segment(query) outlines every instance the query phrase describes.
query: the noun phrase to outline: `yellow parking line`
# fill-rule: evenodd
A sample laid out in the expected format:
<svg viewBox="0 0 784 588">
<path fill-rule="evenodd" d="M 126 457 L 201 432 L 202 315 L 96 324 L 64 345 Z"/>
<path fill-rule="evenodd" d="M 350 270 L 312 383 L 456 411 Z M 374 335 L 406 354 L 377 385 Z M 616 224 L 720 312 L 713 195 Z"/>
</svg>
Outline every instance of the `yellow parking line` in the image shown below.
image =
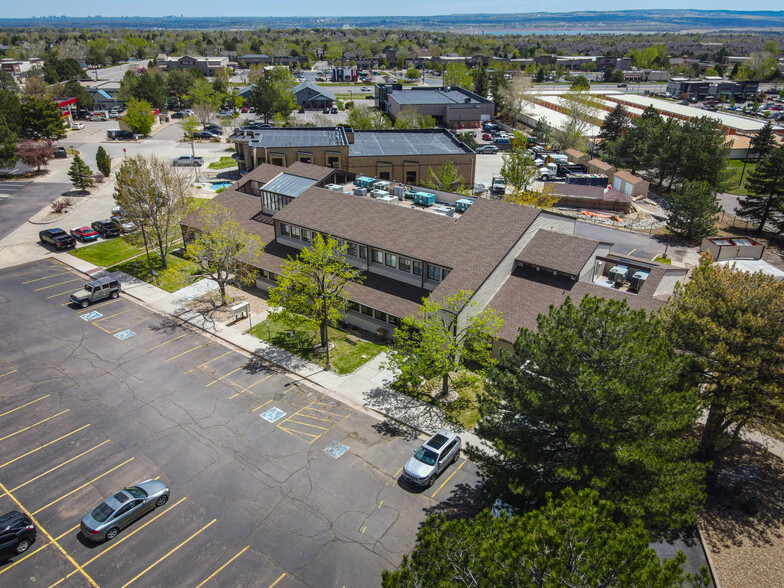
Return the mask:
<svg viewBox="0 0 784 588">
<path fill-rule="evenodd" d="M 53 295 L 47 296 L 46 299 L 49 299 L 65 295 L 66 294 L 68 294 L 73 293 L 73 289 L 70 289 L 70 290 L 63 292 L 58 293 Z"/>
<path fill-rule="evenodd" d="M 69 561 L 76 569 L 73 573 L 80 572 L 94 588 L 98 588 L 98 586 L 95 582 L 84 570 L 62 547 L 55 538 L 53 538 L 33 515 L 27 511 L 21 503 L 6 489 L 4 485 L 0 481 L 0 489 L 13 500 L 17 507 L 27 515 L 38 529 L 41 532 L 46 536 Z"/>
<path fill-rule="evenodd" d="M 133 309 L 128 309 L 112 315 L 105 316 L 93 321 L 91 321 L 91 325 L 108 319 L 111 318 L 130 312 L 131 312 L 135 309 L 131 308 Z"/>
<path fill-rule="evenodd" d="M 434 498 L 435 496 L 444 486 L 463 466 L 466 462 L 466 460 L 464 460 L 441 485 L 440 487 L 429 497 Z"/>
<path fill-rule="evenodd" d="M 12 492 L 17 490 L 33 482 L 50 473 L 87 454 L 111 441 L 107 439 L 107 440 L 91 448 L 68 460 L 44 472 L 22 484 L 16 487 L 11 490 Z"/>
<path fill-rule="evenodd" d="M 88 424 L 81 427 L 71 432 L 45 444 L 30 451 L 7 462 L 1 465 L 0 464 L 0 469 L 23 458 L 41 450 L 48 446 L 60 441 L 90 426 L 92 426 Z"/>
<path fill-rule="evenodd" d="M 5 376 L 9 375 L 18 371 L 18 369 L 15 369 L 0 375 L 0 379 L 1 378 Z"/>
<path fill-rule="evenodd" d="M 147 350 L 148 352 L 158 348 L 182 338 L 188 335 L 188 333 L 184 333 L 186 334 L 181 335 L 170 340 L 153 347 Z"/>
<path fill-rule="evenodd" d="M 48 394 L 33 401 L 31 401 L 25 404 L 14 409 L 8 411 L 4 413 L 0 414 L 0 418 L 14 412 L 25 407 L 40 401 L 50 396 L 52 396 Z"/>
<path fill-rule="evenodd" d="M 206 387 L 209 387 L 214 384 L 218 382 L 232 374 L 242 369 L 245 366 L 241 366 L 226 374 L 206 385 Z"/>
<path fill-rule="evenodd" d="M 121 544 L 123 541 L 128 539 L 148 525 L 165 514 L 166 514 L 188 498 L 184 497 L 164 511 L 160 513 L 139 527 L 135 529 L 129 534 L 122 537 L 117 541 L 113 542 L 107 549 L 99 553 L 82 565 L 83 568 Z M 50 586 L 49 588 L 53 588 L 72 576 L 77 572 L 74 571 L 65 576 Z"/>
<path fill-rule="evenodd" d="M 172 361 L 172 360 L 180 357 L 195 350 L 208 345 L 210 343 L 205 343 L 200 345 L 199 345 L 188 350 L 184 352 L 174 356 L 166 360 L 166 362 Z"/>
<path fill-rule="evenodd" d="M 213 361 L 221 358 L 233 352 L 229 351 L 219 356 L 207 361 L 192 369 L 185 372 L 184 373 L 186 374 L 204 366 Z"/>
<path fill-rule="evenodd" d="M 14 561 L 14 562 L 2 567 L 0 570 L 0 574 L 7 572 L 7 571 L 23 561 L 28 558 L 43 550 L 51 544 L 51 542 L 47 542 L 34 551 L 27 554 L 18 560 Z M 54 539 L 59 540 L 66 535 L 80 527 L 78 524 L 57 537 Z"/>
<path fill-rule="evenodd" d="M 58 413 L 31 425 L 23 428 L 13 433 L 7 435 L 1 438 L 0 437 L 0 442 L 5 440 L 18 434 L 35 427 L 48 421 L 69 411 L 70 409 L 65 410 Z"/>
<path fill-rule="evenodd" d="M 29 386 L 33 383 L 25 383 L 27 384 L 23 384 L 13 389 L 4 391 L 4 392 L 8 393 L 16 391 L 28 386 Z"/>
<path fill-rule="evenodd" d="M 179 549 L 201 533 L 218 520 L 214 519 L 198 531 L 182 542 L 152 564 L 146 568 L 129 581 L 124 584 L 121 588 L 125 588 L 145 574 L 159 563 L 164 560 Z"/>
<path fill-rule="evenodd" d="M 275 375 L 276 374 L 272 373 L 251 385 L 245 388 L 239 392 L 230 397 L 229 399 L 232 399 L 237 396 L 249 390 L 254 387 L 258 384 Z"/>
<path fill-rule="evenodd" d="M 400 474 L 405 466 L 405 464 L 402 466 L 401 466 L 399 470 L 395 473 L 394 478 L 397 478 Z"/>
<path fill-rule="evenodd" d="M 88 486 L 101 478 L 111 473 L 126 464 L 136 459 L 133 457 L 118 465 L 106 472 L 90 480 L 86 483 L 40 508 L 33 512 L 32 514 L 36 514 L 82 489 Z"/>
<path fill-rule="evenodd" d="M 312 418 L 312 419 L 321 421 L 323 422 L 332 423 L 332 420 L 331 420 L 327 418 L 322 418 L 315 416 L 303 413 L 302 411 L 306 410 L 309 407 L 305 407 L 296 413 L 308 418 Z M 316 409 L 310 409 L 313 410 L 318 410 Z"/>
<path fill-rule="evenodd" d="M 302 422 L 289 419 L 287 422 L 292 423 L 300 424 L 306 426 L 317 428 L 324 430 L 328 430 L 329 428 Z M 307 416 L 305 415 L 299 415 L 302 416 Z"/>
<path fill-rule="evenodd" d="M 271 400 L 269 400 L 263 404 L 251 410 L 253 411 L 250 412 L 255 412 L 261 408 L 272 402 L 272 398 Z"/>
<path fill-rule="evenodd" d="M 317 435 L 312 434 L 287 428 L 279 425 L 280 429 L 290 433 L 291 434 L 296 436 L 300 434 L 315 438 L 313 440 L 308 443 L 310 443 L 316 439 L 321 436 L 321 434 Z"/>
<path fill-rule="evenodd" d="M 76 278 L 74 279 L 65 281 L 50 285 L 38 288 L 33 290 L 35 292 L 65 284 L 77 281 L 82 281 L 85 279 L 81 278 Z"/>
<path fill-rule="evenodd" d="M 65 272 L 61 272 L 47 276 L 31 280 L 26 281 L 21 283 L 23 285 L 47 279 L 61 275 L 67 274 L 71 272 L 65 271 Z"/>
<path fill-rule="evenodd" d="M 200 588 L 211 579 L 241 555 L 250 548 L 247 546 L 238 553 L 214 572 L 211 574 L 194 588 Z"/>
<path fill-rule="evenodd" d="M 273 588 L 278 582 L 286 576 L 286 575 L 285 571 L 278 579 L 269 586 L 269 588 Z"/>
</svg>

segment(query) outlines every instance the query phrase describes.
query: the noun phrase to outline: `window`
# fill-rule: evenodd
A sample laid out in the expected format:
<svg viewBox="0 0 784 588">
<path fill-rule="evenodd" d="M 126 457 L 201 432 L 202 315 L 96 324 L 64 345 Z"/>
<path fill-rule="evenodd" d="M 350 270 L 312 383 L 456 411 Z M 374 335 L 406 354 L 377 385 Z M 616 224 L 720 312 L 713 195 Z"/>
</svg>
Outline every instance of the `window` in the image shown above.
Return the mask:
<svg viewBox="0 0 784 588">
<path fill-rule="evenodd" d="M 446 278 L 449 274 L 451 270 L 446 269 L 442 269 L 442 280 Z"/>
<path fill-rule="evenodd" d="M 281 223 L 280 226 L 280 231 L 282 235 L 289 236 L 290 232 L 289 230 L 289 226 L 287 224 Z"/>
<path fill-rule="evenodd" d="M 436 266 L 428 265 L 427 268 L 427 279 L 436 281 L 440 281 L 440 268 Z"/>
<path fill-rule="evenodd" d="M 284 162 L 283 158 L 279 157 L 271 157 L 269 162 L 273 165 L 284 167 Z"/>
<path fill-rule="evenodd" d="M 348 301 L 348 309 L 356 312 L 360 312 L 360 305 L 357 303 L 352 301 Z"/>
<path fill-rule="evenodd" d="M 366 246 L 359 245 L 359 257 L 363 259 L 367 259 L 367 250 Z"/>
<path fill-rule="evenodd" d="M 357 249 L 357 243 L 348 242 L 346 243 L 347 247 L 347 254 L 356 257 L 358 252 Z"/>
<path fill-rule="evenodd" d="M 385 322 L 386 322 L 387 318 L 387 314 L 381 311 L 375 309 L 374 313 L 374 317 L 379 320 Z"/>
<path fill-rule="evenodd" d="M 291 230 L 291 236 L 298 239 L 300 238 L 300 228 L 292 225 Z"/>
<path fill-rule="evenodd" d="M 306 242 L 311 242 L 311 234 L 310 230 L 302 229 L 301 235 L 301 239 Z"/>
<path fill-rule="evenodd" d="M 388 322 L 391 324 L 395 326 L 399 326 L 401 322 L 399 318 L 391 315 L 388 315 Z"/>
<path fill-rule="evenodd" d="M 369 316 L 373 316 L 373 311 L 370 307 L 363 305 L 361 305 L 361 310 L 362 314 Z"/>
<path fill-rule="evenodd" d="M 394 255 L 386 252 L 385 257 L 385 265 L 389 266 L 394 268 L 397 267 L 397 256 Z"/>
<path fill-rule="evenodd" d="M 409 184 L 416 184 L 417 182 L 417 175 L 416 171 L 406 171 L 406 183 Z"/>
<path fill-rule="evenodd" d="M 402 258 L 402 257 L 399 259 L 398 268 L 402 271 L 411 273 L 411 260 L 407 258 Z"/>
<path fill-rule="evenodd" d="M 328 156 L 327 161 L 327 167 L 334 168 L 338 168 L 339 166 L 339 157 Z"/>
<path fill-rule="evenodd" d="M 390 172 L 386 171 L 383 171 L 379 173 L 379 179 L 384 180 L 391 180 Z"/>
<path fill-rule="evenodd" d="M 383 252 L 379 250 L 373 248 L 372 253 L 372 261 L 375 263 L 382 264 L 383 262 Z"/>
<path fill-rule="evenodd" d="M 416 275 L 421 276 L 422 274 L 422 263 L 418 261 L 413 261 L 413 273 Z"/>
</svg>

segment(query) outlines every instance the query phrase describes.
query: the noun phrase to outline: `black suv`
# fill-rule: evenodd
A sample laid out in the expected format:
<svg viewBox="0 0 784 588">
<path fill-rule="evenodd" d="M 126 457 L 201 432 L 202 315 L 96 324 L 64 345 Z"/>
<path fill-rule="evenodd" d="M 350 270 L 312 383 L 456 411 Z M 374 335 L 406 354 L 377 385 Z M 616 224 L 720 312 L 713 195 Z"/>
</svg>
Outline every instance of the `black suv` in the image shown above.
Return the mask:
<svg viewBox="0 0 784 588">
<path fill-rule="evenodd" d="M 19 511 L 12 511 L 0 516 L 0 558 L 9 558 L 23 553 L 28 550 L 36 538 L 37 531 L 31 519 Z"/>
<path fill-rule="evenodd" d="M 58 228 L 51 229 L 47 229 L 39 232 L 39 239 L 41 243 L 48 243 L 58 250 L 76 246 L 76 242 L 73 237 L 62 229 Z"/>
<path fill-rule="evenodd" d="M 119 129 L 115 130 L 107 130 L 107 138 L 117 140 L 129 139 L 133 139 L 134 135 L 131 131 L 127 130 L 122 130 Z"/>
<path fill-rule="evenodd" d="M 104 219 L 91 223 L 91 228 L 100 234 L 104 238 L 116 237 L 120 235 L 120 231 L 110 219 Z"/>
</svg>

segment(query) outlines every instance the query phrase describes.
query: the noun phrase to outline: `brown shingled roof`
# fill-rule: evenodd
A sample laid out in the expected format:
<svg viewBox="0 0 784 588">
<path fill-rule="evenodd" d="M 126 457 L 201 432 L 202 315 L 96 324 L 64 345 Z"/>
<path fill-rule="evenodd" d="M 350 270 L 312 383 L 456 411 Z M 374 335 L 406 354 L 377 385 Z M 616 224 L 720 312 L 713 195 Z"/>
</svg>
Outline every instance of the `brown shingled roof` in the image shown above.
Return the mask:
<svg viewBox="0 0 784 588">
<path fill-rule="evenodd" d="M 599 244 L 599 241 L 582 237 L 546 230 L 538 230 L 517 258 L 518 262 L 577 276 L 589 260 Z"/>
</svg>

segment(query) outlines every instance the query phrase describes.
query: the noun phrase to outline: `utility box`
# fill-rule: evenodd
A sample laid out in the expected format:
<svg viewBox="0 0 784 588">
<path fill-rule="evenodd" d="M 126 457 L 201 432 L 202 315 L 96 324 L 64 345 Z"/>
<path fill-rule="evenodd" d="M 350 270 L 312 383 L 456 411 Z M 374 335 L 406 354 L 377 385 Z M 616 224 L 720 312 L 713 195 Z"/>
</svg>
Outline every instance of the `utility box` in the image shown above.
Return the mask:
<svg viewBox="0 0 784 588">
<path fill-rule="evenodd" d="M 402 185 L 397 185 L 392 188 L 392 194 L 396 196 L 400 199 L 402 200 L 404 198 L 405 194 L 405 189 Z"/>
<path fill-rule="evenodd" d="M 373 185 L 376 181 L 376 179 L 371 177 L 361 176 L 356 178 L 354 182 L 355 186 L 361 188 L 372 189 Z"/>
<path fill-rule="evenodd" d="M 338 184 L 328 184 L 324 187 L 330 191 L 339 192 L 343 192 L 343 186 Z"/>
<path fill-rule="evenodd" d="M 384 190 L 375 189 L 370 191 L 370 195 L 375 198 L 379 198 L 387 196 L 389 196 L 389 192 L 388 192 Z"/>
<path fill-rule="evenodd" d="M 362 187 L 358 187 L 353 190 L 354 195 L 359 196 L 366 196 L 368 191 L 367 188 Z"/>
<path fill-rule="evenodd" d="M 423 192 L 413 192 L 413 199 L 414 203 L 426 206 L 432 206 L 435 202 L 435 194 L 431 193 Z"/>
<path fill-rule="evenodd" d="M 458 199 L 455 203 L 455 210 L 458 212 L 465 212 L 473 203 L 473 201 L 469 199 Z"/>
<path fill-rule="evenodd" d="M 627 278 L 628 274 L 628 267 L 623 265 L 617 265 L 610 269 L 609 278 L 616 286 L 620 286 L 624 284 Z"/>
<path fill-rule="evenodd" d="M 630 282 L 630 289 L 637 291 L 643 286 L 645 282 L 649 275 L 649 272 L 643 271 L 641 270 L 634 273 Z"/>
</svg>

